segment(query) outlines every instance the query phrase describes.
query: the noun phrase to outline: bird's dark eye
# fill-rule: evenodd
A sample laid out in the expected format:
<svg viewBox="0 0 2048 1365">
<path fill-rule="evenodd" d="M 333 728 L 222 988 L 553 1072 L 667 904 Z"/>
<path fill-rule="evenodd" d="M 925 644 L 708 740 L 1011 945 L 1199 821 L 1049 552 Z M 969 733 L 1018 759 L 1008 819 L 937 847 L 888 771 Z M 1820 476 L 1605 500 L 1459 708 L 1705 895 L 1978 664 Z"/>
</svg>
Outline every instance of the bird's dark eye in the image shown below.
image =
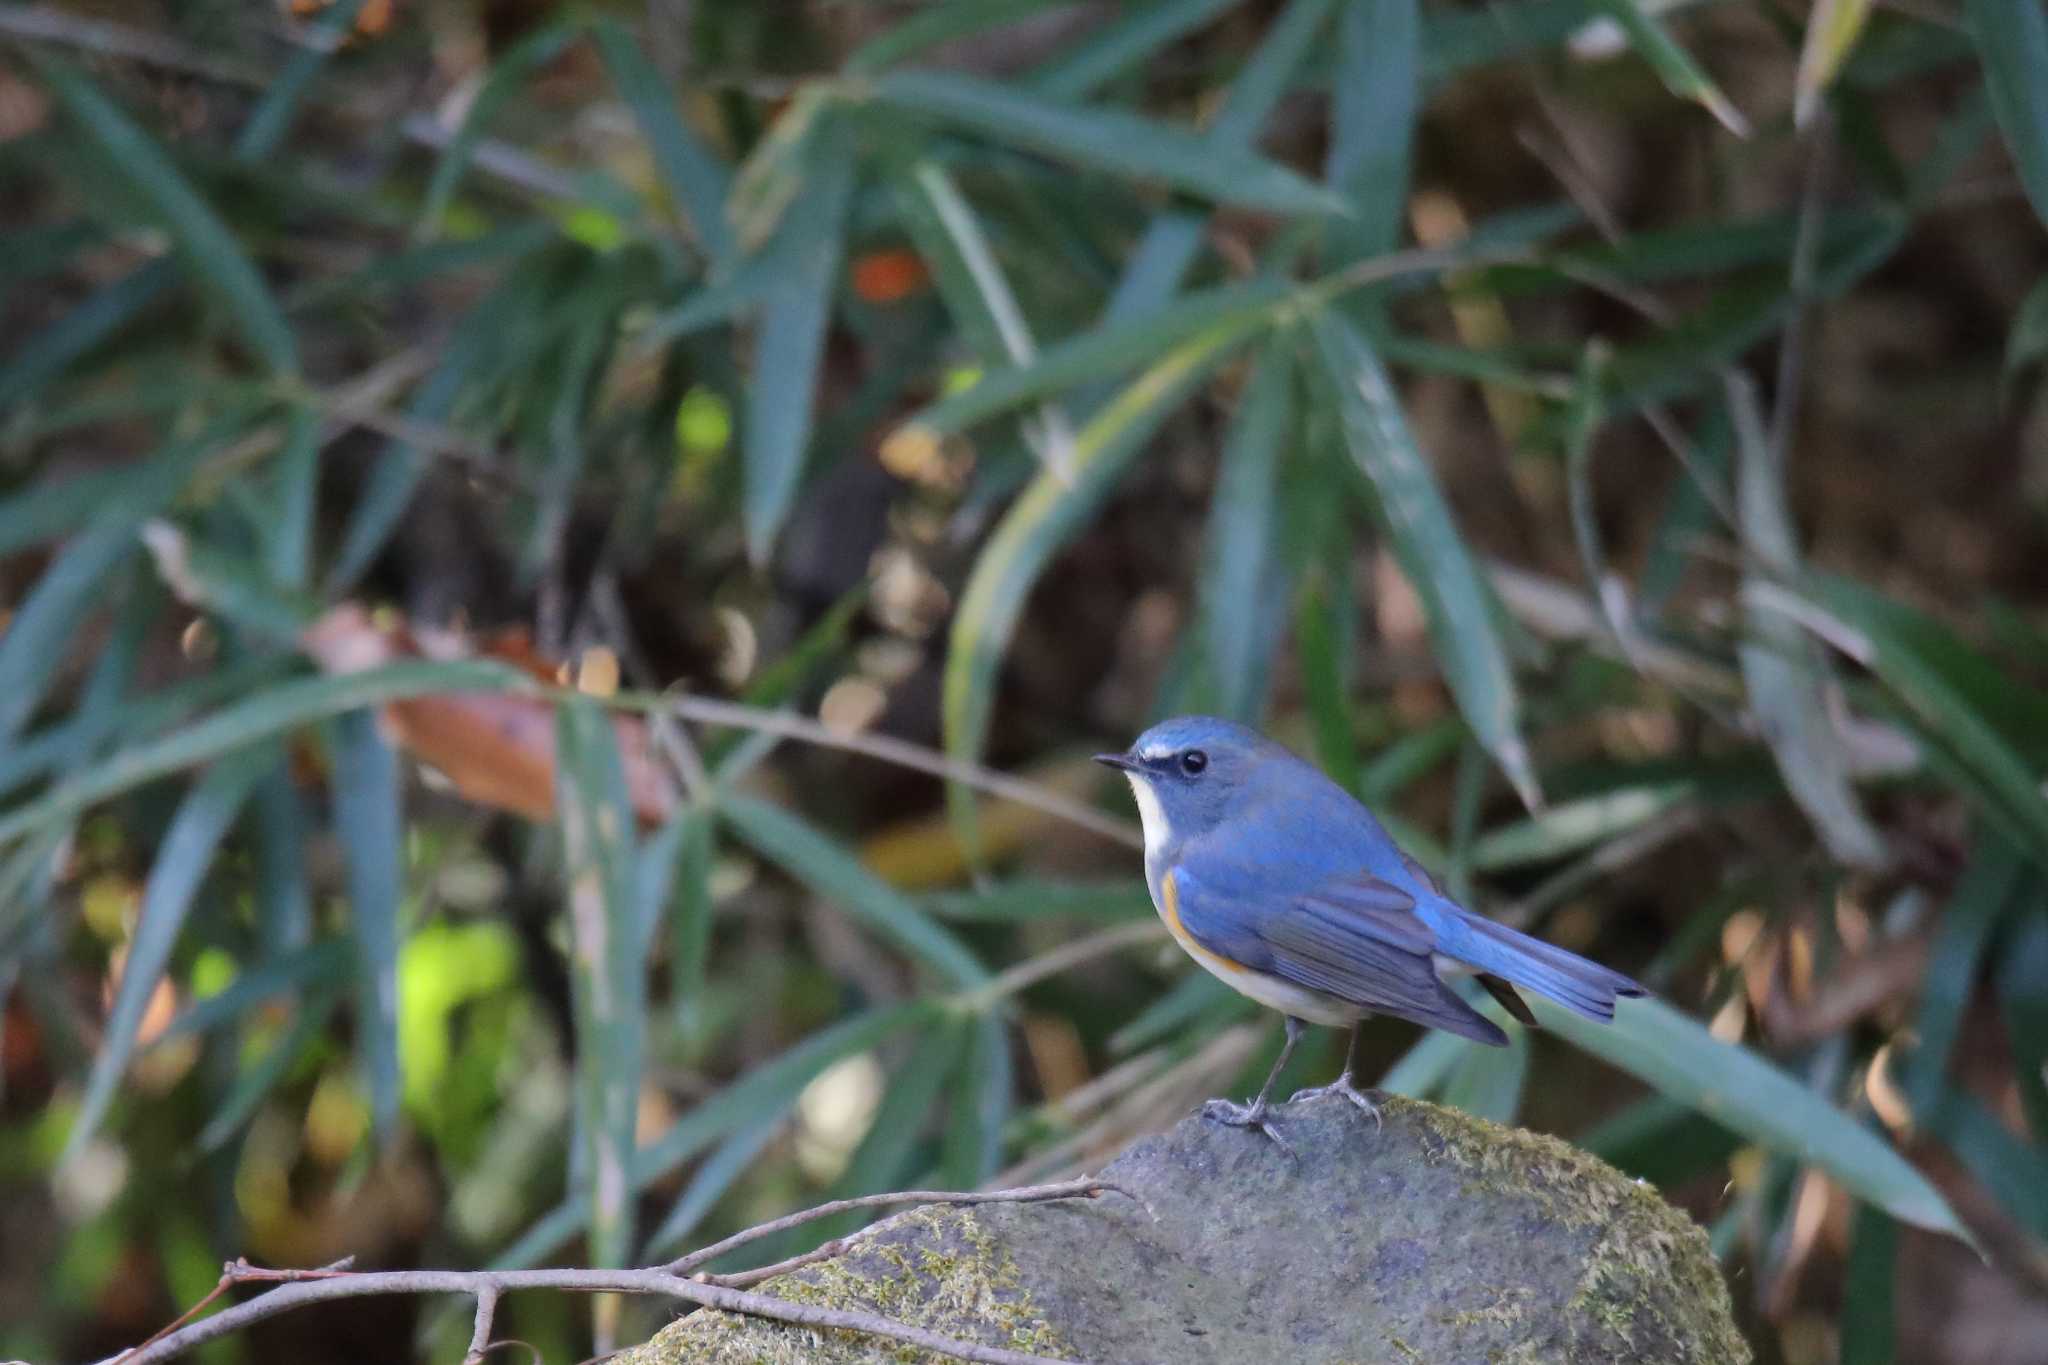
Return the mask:
<svg viewBox="0 0 2048 1365">
<path fill-rule="evenodd" d="M 1208 758 L 1205 752 L 1196 749 L 1184 752 L 1180 757 L 1179 761 L 1182 771 L 1190 777 L 1199 775 L 1208 766 Z"/>
</svg>

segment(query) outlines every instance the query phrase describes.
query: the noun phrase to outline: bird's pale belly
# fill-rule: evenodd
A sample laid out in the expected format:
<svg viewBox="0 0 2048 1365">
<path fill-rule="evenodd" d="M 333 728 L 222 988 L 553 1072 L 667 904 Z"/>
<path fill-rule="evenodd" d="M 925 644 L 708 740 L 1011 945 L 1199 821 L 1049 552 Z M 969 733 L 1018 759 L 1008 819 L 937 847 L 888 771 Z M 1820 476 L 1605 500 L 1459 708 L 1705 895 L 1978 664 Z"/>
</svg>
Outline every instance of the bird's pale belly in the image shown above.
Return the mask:
<svg viewBox="0 0 2048 1365">
<path fill-rule="evenodd" d="M 1197 942 L 1181 923 L 1177 891 L 1171 871 L 1161 875 L 1155 907 L 1172 936 L 1197 963 L 1227 985 L 1263 1005 L 1293 1017 L 1329 1026 L 1346 1027 L 1360 1020 L 1368 1011 L 1349 1001 L 1306 988 L 1237 963 L 1210 951 Z"/>
</svg>

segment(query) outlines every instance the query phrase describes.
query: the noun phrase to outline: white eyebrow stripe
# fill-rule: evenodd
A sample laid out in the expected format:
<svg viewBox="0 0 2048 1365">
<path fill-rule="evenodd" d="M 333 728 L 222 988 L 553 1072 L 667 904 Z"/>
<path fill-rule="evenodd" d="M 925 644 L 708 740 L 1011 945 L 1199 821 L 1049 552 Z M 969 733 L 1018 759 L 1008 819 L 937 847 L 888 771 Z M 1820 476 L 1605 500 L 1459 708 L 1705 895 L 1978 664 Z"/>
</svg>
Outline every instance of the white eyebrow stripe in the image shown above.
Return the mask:
<svg viewBox="0 0 2048 1365">
<path fill-rule="evenodd" d="M 1158 761 L 1168 757 L 1174 752 L 1171 748 L 1163 745 L 1154 745 L 1139 751 L 1139 757 L 1147 761 Z"/>
</svg>

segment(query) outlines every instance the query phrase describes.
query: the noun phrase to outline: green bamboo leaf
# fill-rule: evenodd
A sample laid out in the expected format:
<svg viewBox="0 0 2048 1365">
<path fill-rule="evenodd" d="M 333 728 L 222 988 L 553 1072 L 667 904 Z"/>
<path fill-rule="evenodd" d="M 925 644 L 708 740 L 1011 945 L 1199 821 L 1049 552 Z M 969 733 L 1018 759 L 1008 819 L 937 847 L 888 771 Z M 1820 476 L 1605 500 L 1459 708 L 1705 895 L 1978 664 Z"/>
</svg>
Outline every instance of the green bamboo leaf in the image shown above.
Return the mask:
<svg viewBox="0 0 2048 1365">
<path fill-rule="evenodd" d="M 2048 357 L 2048 278 L 2043 278 L 2032 287 L 2018 310 L 2008 337 L 2001 378 L 2001 387 L 2009 394 L 2014 378 Z"/>
<path fill-rule="evenodd" d="M 2014 1054 L 2011 1072 L 2036 1145 L 2048 1145 L 2048 915 L 2035 908 L 2024 908 L 2016 913 L 1996 951 L 1998 992 L 2008 1040 Z"/>
<path fill-rule="evenodd" d="M 1106 325 L 1045 348 L 1031 365 L 989 373 L 969 388 L 920 410 L 898 427 L 898 437 L 934 440 L 1048 395 L 1158 362 L 1163 355 L 1193 338 L 1220 331 L 1231 342 L 1267 324 L 1290 290 L 1282 280 L 1263 280 L 1254 283 L 1226 286 L 1193 294 L 1148 315 Z"/>
<path fill-rule="evenodd" d="M 968 345 L 986 367 L 1027 367 L 1039 354 L 1028 323 L 973 210 L 938 162 L 916 161 L 899 179 L 896 196 L 904 223 L 923 258 L 932 265 L 940 294 Z M 1071 475 L 1073 433 L 1065 409 L 1048 399 L 1023 424 L 1024 437 L 1039 460 L 1064 478 Z"/>
<path fill-rule="evenodd" d="M 1017 21 L 1066 0 L 979 0 L 972 4 L 944 4 L 922 7 L 853 51 L 846 64 L 848 71 L 857 75 L 875 72 L 936 46 Z"/>
<path fill-rule="evenodd" d="M 1741 1144 L 1738 1136 L 1663 1095 L 1652 1094 L 1574 1138 L 1575 1143 L 1608 1161 L 1628 1175 L 1667 1189 L 1724 1166 Z"/>
<path fill-rule="evenodd" d="M 1013 504 L 989 540 L 964 587 L 954 619 L 942 685 L 942 715 L 947 753 L 960 761 L 977 762 L 983 746 L 1000 663 L 1026 598 L 1049 560 L 1099 508 L 1120 475 L 1178 403 L 1223 357 L 1240 333 L 1220 325 L 1185 342 L 1132 383 L 1077 434 L 1072 483 L 1042 472 Z M 949 785 L 948 797 L 957 827 L 974 847 L 972 795 L 957 784 Z"/>
<path fill-rule="evenodd" d="M 0 639 L 0 745 L 11 741 L 31 719 L 64 656 L 64 644 L 78 634 L 85 617 L 101 603 L 101 586 L 134 552 L 136 545 L 133 523 L 119 523 L 90 531 L 67 544 L 38 579 Z"/>
<path fill-rule="evenodd" d="M 1551 806 L 1536 816 L 1495 829 L 1476 839 L 1470 853 L 1473 870 L 1490 873 L 1557 860 L 1635 830 L 1700 794 L 1698 783 L 1681 780 L 1628 786 Z"/>
<path fill-rule="evenodd" d="M 307 852 L 303 804 L 291 774 L 288 756 L 281 754 L 269 773 L 262 778 L 251 811 L 257 891 L 256 908 L 265 957 L 272 959 L 305 946 L 312 939 L 313 919 L 312 894 L 306 870 Z"/>
<path fill-rule="evenodd" d="M 218 1150 L 242 1130 L 257 1108 L 320 1039 L 339 994 L 332 992 L 321 992 L 295 1006 L 290 1024 L 256 1061 L 242 1070 L 229 1090 L 220 1098 L 194 1144 L 202 1153 Z"/>
<path fill-rule="evenodd" d="M 158 1047 L 180 1038 L 203 1035 L 246 1016 L 258 1003 L 298 993 L 314 994 L 327 988 L 346 989 L 353 975 L 353 946 L 344 936 L 320 940 L 239 972 L 226 987 L 187 1006 L 151 1044 Z"/>
<path fill-rule="evenodd" d="M 0 369 L 0 411 L 9 411 L 38 393 L 80 357 L 93 349 L 158 300 L 179 277 L 175 261 L 161 258 L 132 271 L 94 293 L 91 297 L 36 333 L 9 355 Z"/>
<path fill-rule="evenodd" d="M 1285 167 L 1254 154 L 1220 148 L 1187 131 L 1118 110 L 1060 104 L 973 77 L 950 72 L 898 70 L 879 76 L 868 90 L 870 98 L 897 109 L 947 123 L 1000 142 L 1141 180 L 1161 182 L 1203 198 L 1279 214 L 1342 214 L 1348 210 L 1345 201 Z"/>
<path fill-rule="evenodd" d="M 492 117 L 517 93 L 519 87 L 552 62 L 581 37 L 589 21 L 579 9 L 546 24 L 514 43 L 492 66 L 464 112 L 460 126 L 448 140 L 428 182 L 418 220 L 417 235 L 424 238 L 436 235 L 442 218 L 475 154 Z"/>
<path fill-rule="evenodd" d="M 1472 1046 L 1470 1042 L 1455 1035 L 1437 1031 L 1425 1031 L 1423 1035 L 1383 1076 L 1377 1088 L 1396 1094 L 1418 1099 L 1428 1098 L 1438 1092 Z"/>
<path fill-rule="evenodd" d="M 1510 1041 L 1506 1047 L 1489 1047 L 1466 1042 L 1443 1081 L 1442 1102 L 1451 1107 L 1497 1123 L 1512 1124 L 1518 1112 L 1528 1075 L 1529 1049 L 1526 1029 L 1511 1022 L 1505 1026 Z"/>
<path fill-rule="evenodd" d="M 1684 48 L 1665 29 L 1659 20 L 1646 10 L 1640 0 L 1593 0 L 1593 8 L 1613 19 L 1626 35 L 1631 45 L 1650 66 L 1672 95 L 1699 104 L 1736 137 L 1749 137 L 1750 129 L 1746 119 Z"/>
<path fill-rule="evenodd" d="M 1795 79 L 1794 125 L 1799 128 L 1807 127 L 1827 90 L 1855 47 L 1871 10 L 1871 0 L 1817 0 L 1807 22 Z"/>
<path fill-rule="evenodd" d="M 1295 608 L 1295 641 L 1303 688 L 1314 731 L 1316 757 L 1327 774 L 1347 790 L 1358 791 L 1360 764 L 1350 704 L 1353 617 L 1349 578 L 1335 562 L 1312 567 L 1303 582 Z"/>
<path fill-rule="evenodd" d="M 2029 0 L 1969 0 L 1966 10 L 1970 32 L 1975 41 L 1996 117 L 2028 198 L 2041 221 L 2048 225 L 2048 14 Z"/>
<path fill-rule="evenodd" d="M 1198 29 L 1232 6 L 1235 0 L 1156 0 L 1131 9 L 1088 35 L 1085 40 L 1062 52 L 1026 78 L 1026 83 L 1038 96 L 1068 104 L 1087 98 L 1116 77 L 1149 60 L 1158 50 Z"/>
<path fill-rule="evenodd" d="M 737 1130 L 700 1163 L 665 1218 L 644 1244 L 639 1259 L 643 1262 L 684 1251 L 685 1240 L 766 1147 L 782 1130 L 785 1120 L 779 1111 Z"/>
<path fill-rule="evenodd" d="M 264 530 L 264 557 L 272 584 L 292 592 L 304 591 L 311 583 L 311 565 L 321 445 L 321 422 L 319 414 L 309 407 L 296 407 L 291 411 L 284 446 L 277 456 L 272 481 L 274 515 Z"/>
<path fill-rule="evenodd" d="M 234 321 L 251 351 L 274 375 L 295 375 L 298 363 L 293 333 L 260 275 L 227 227 L 154 141 L 87 78 L 56 58 L 35 54 L 37 68 L 86 136 L 148 207 L 177 246 L 192 278 L 210 293 Z"/>
<path fill-rule="evenodd" d="M 770 249 L 778 265 L 765 289 L 743 428 L 744 510 L 748 552 L 757 566 L 767 564 L 775 538 L 794 503 L 812 433 L 815 394 L 843 246 L 844 221 L 854 184 L 853 153 L 837 125 L 811 140 L 816 154 L 808 159 L 809 182 Z"/>
<path fill-rule="evenodd" d="M 928 1030 L 890 1074 L 872 1120 L 841 1174 L 832 1184 L 828 1198 L 844 1198 L 902 1187 L 912 1173 L 907 1169 L 926 1127 L 927 1120 L 945 1087 L 956 1079 L 957 1065 L 970 1036 L 971 1020 L 956 1017 Z M 752 1258 L 765 1263 L 813 1244 L 818 1237 L 830 1240 L 845 1235 L 879 1214 L 863 1210 L 824 1219 L 801 1232 L 802 1244 L 776 1248 L 771 1238 L 752 1253 Z"/>
<path fill-rule="evenodd" d="M 1817 829 L 1834 858 L 1850 866 L 1879 870 L 1890 861 L 1886 843 L 1863 809 L 1850 780 L 1848 753 L 1830 713 L 1826 694 L 1833 684 L 1823 653 L 1797 622 L 1745 593 L 1744 611 L 1750 639 L 1737 650 L 1749 702 L 1788 791 Z M 1752 386 L 1737 378 L 1728 384 L 1736 446 L 1739 531 L 1753 567 L 1744 577 L 1749 584 L 1764 583 L 1763 573 L 1787 579 L 1798 573 L 1800 558 L 1787 498 L 1785 454 L 1767 435 Z"/>
<path fill-rule="evenodd" d="M 1295 78 L 1323 25 L 1333 0 L 1293 0 L 1273 23 L 1230 87 L 1206 137 L 1217 147 L 1240 153 L 1251 150 L 1260 128 Z M 1210 216 L 1205 207 L 1176 205 L 1157 213 L 1132 251 L 1102 318 L 1107 325 L 1145 317 L 1159 310 L 1179 289 L 1187 271 L 1201 250 Z"/>
<path fill-rule="evenodd" d="M 569 915 L 572 1001 L 576 1025 L 576 1106 L 586 1175 L 591 1191 L 590 1253 L 599 1267 L 627 1266 L 634 1248 L 631 1172 L 634 1163 L 645 1022 L 644 951 L 633 844 L 635 821 L 611 719 L 594 701 L 580 697 L 561 702 L 557 712 L 557 790 Z"/>
<path fill-rule="evenodd" d="M 944 1014 L 942 1005 L 928 1000 L 873 1009 L 820 1031 L 768 1062 L 753 1068 L 722 1091 L 690 1109 L 656 1141 L 638 1152 L 631 1185 L 635 1194 L 670 1175 L 686 1161 L 734 1132 L 788 1112 L 803 1088 L 837 1060 L 877 1046 L 904 1030 L 930 1026 Z M 546 1258 L 588 1224 L 589 1192 L 577 1191 L 533 1224 L 491 1263 L 494 1269 L 520 1268 Z"/>
<path fill-rule="evenodd" d="M 1434 647 L 1453 694 L 1474 733 L 1531 809 L 1541 805 L 1541 795 L 1520 727 L 1518 697 L 1488 591 L 1422 453 L 1409 430 L 1393 388 L 1375 353 L 1354 326 L 1326 311 L 1312 321 L 1313 332 L 1341 415 L 1346 447 L 1372 489 L 1396 559 L 1423 602 Z"/>
<path fill-rule="evenodd" d="M 1332 261 L 1342 264 L 1390 251 L 1398 244 L 1408 192 L 1410 151 L 1419 103 L 1419 6 L 1416 0 L 1351 0 L 1338 13 L 1331 139 L 1324 166 L 1324 181 L 1352 205 L 1352 218 L 1332 225 Z"/>
<path fill-rule="evenodd" d="M 944 1184 L 955 1189 L 981 1188 L 1002 1168 L 1004 1153 L 1003 1134 L 1014 1107 L 1016 1081 L 1006 1021 L 994 1010 L 962 1021 L 969 1038 L 953 1085 L 951 1110 L 939 1161 Z"/>
<path fill-rule="evenodd" d="M 1975 996 L 1983 959 L 2001 920 L 2021 890 L 2026 868 L 2016 850 L 1992 834 L 1980 834 L 1975 855 L 1949 896 L 1922 980 L 1914 1031 L 1916 1041 L 1900 1079 L 1909 1108 L 1918 1116 L 1935 1110 L 1948 1087 L 1947 1068 L 1962 1030 L 1964 1015 Z"/>
<path fill-rule="evenodd" d="M 139 1026 L 222 839 L 254 785 L 275 758 L 266 747 L 229 756 L 206 773 L 187 791 L 167 829 L 144 888 L 143 901 L 99 1050 L 96 1055 L 61 1160 L 74 1158 L 99 1126 L 134 1049 Z"/>
<path fill-rule="evenodd" d="M 282 144 L 311 82 L 335 52 L 339 52 L 366 0 L 338 0 L 325 8 L 275 80 L 270 82 L 238 134 L 234 149 L 235 159 L 246 164 L 260 163 Z"/>
<path fill-rule="evenodd" d="M 398 964 L 404 884 L 404 857 L 400 782 L 396 755 L 377 730 L 374 714 L 364 709 L 340 717 L 332 727 L 334 823 L 346 853 L 346 882 L 350 907 L 351 937 L 356 950 L 356 1048 L 369 1085 L 374 1126 L 380 1142 L 388 1145 L 396 1136 L 402 1090 L 398 1038 Z"/>
<path fill-rule="evenodd" d="M 1852 1217 L 1841 1323 L 1840 1365 L 1892 1365 L 1895 1359 L 1894 1298 L 1898 1228 L 1896 1221 L 1870 1205 L 1859 1205 Z"/>
<path fill-rule="evenodd" d="M 686 213 L 713 265 L 723 266 L 737 255 L 737 245 L 724 210 L 731 183 L 731 170 L 695 135 L 678 111 L 675 94 L 644 53 L 640 41 L 615 19 L 600 16 L 594 24 L 595 39 L 615 85 L 634 113 L 674 202 Z"/>
<path fill-rule="evenodd" d="M 2008 680 L 1973 650 L 1924 615 L 1847 579 L 1809 572 L 1802 595 L 1846 629 L 1830 627 L 1832 642 L 1849 647 L 1859 663 L 1871 669 L 1922 726 L 1948 749 L 1972 789 L 1990 809 L 2003 815 L 2036 851 L 2048 850 L 2048 801 L 2026 756 L 2028 747 L 2000 727 L 1986 707 L 1996 701 L 2016 705 L 2040 698 Z M 1983 695 L 1986 685 L 2005 693 L 1999 697 Z"/>
<path fill-rule="evenodd" d="M 1109 1038 L 1110 1055 L 1124 1058 L 1170 1038 L 1186 1041 L 1197 1023 L 1218 1026 L 1253 1013 L 1253 1005 L 1207 971 L 1192 969 Z"/>
<path fill-rule="evenodd" d="M 341 676 L 307 678 L 278 684 L 169 735 L 123 749 L 73 774 L 35 800 L 0 814 L 0 846 L 50 823 L 73 817 L 92 805 L 179 770 L 207 762 L 248 744 L 356 709 L 425 694 L 471 691 L 506 692 L 529 695 L 538 691 L 532 680 L 515 668 L 485 660 L 403 662 Z"/>
<path fill-rule="evenodd" d="M 935 893 L 922 898 L 922 903 L 933 913 L 946 918 L 974 922 L 1008 923 L 1050 918 L 1112 921 L 1139 917 L 1153 910 L 1149 894 L 1142 880 L 1124 880 L 1082 883 L 1011 877 L 968 891 Z"/>
<path fill-rule="evenodd" d="M 675 1014 L 690 1038 L 701 1034 L 714 909 L 710 883 L 714 864 L 714 823 L 709 811 L 694 806 L 682 818 L 682 833 L 676 852 L 674 909 L 670 929 L 670 992 Z"/>
<path fill-rule="evenodd" d="M 1276 340 L 1263 348 L 1245 389 L 1224 447 L 1216 489 L 1212 496 L 1204 569 L 1199 590 L 1208 667 L 1217 692 L 1216 710 L 1225 717 L 1255 724 L 1263 692 L 1265 664 L 1284 614 L 1286 585 L 1277 565 L 1279 463 L 1290 434 L 1294 381 L 1291 348 Z"/>
<path fill-rule="evenodd" d="M 1612 1024 L 1593 1022 L 1540 998 L 1530 1001 L 1541 1025 L 1580 1049 L 1640 1079 L 1654 1089 L 1759 1144 L 1820 1168 L 1850 1193 L 1906 1223 L 1972 1240 L 1937 1189 L 1907 1160 L 1869 1128 L 1753 1051 L 1715 1039 L 1700 1022 L 1654 998 L 1624 1000 Z"/>
<path fill-rule="evenodd" d="M 751 798 L 731 794 L 720 803 L 719 815 L 745 843 L 817 894 L 839 904 L 959 990 L 986 984 L 990 973 L 960 940 L 929 917 L 913 902 L 869 871 L 855 855 L 782 808 Z"/>
</svg>

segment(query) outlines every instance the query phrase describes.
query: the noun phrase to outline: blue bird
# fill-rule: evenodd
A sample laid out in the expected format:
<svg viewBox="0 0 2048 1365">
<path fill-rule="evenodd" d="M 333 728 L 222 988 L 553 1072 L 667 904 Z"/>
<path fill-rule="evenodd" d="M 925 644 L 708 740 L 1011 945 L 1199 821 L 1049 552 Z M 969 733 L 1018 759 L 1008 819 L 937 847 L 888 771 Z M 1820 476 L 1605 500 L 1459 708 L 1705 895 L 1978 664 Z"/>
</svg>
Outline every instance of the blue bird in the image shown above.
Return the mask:
<svg viewBox="0 0 2048 1365">
<path fill-rule="evenodd" d="M 1448 976 L 1470 973 L 1523 1024 L 1536 1022 L 1515 988 L 1525 988 L 1595 1021 L 1611 1022 L 1617 997 L 1644 993 L 1632 979 L 1464 909 L 1447 898 L 1429 873 L 1399 848 L 1375 817 L 1347 791 L 1281 745 L 1245 727 L 1212 716 L 1170 718 L 1145 732 L 1128 752 L 1095 757 L 1127 775 L 1142 817 L 1147 881 L 1155 907 L 1175 939 L 1201 966 L 1241 993 L 1284 1015 L 1286 1039 L 1266 1082 L 1249 1105 L 1211 1099 L 1203 1114 L 1231 1126 L 1252 1127 L 1285 1146 L 1268 1119 L 1268 1096 L 1308 1021 L 1355 1030 L 1369 1014 L 1394 1016 L 1492 1045 L 1506 1045 L 1506 1034 L 1445 983 Z M 1378 1120 L 1377 1106 L 1354 1082 L 1349 1054 L 1337 1081 L 1293 1096 L 1340 1095 Z"/>
</svg>

